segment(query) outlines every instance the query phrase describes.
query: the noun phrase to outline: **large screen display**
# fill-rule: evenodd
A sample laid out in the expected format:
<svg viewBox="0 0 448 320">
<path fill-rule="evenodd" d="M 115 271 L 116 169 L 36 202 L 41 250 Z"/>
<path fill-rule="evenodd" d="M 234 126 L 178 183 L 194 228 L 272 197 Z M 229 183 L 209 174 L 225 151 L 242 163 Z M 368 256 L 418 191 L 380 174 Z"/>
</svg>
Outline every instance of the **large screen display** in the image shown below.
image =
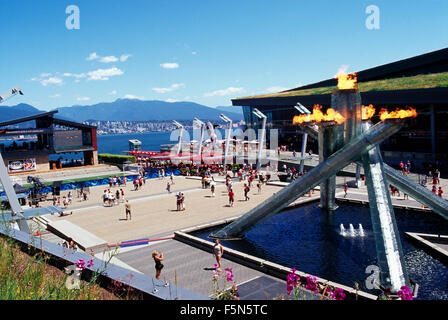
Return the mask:
<svg viewBox="0 0 448 320">
<path fill-rule="evenodd" d="M 67 130 L 65 131 L 55 131 L 54 134 L 54 138 L 55 148 L 68 147 L 82 146 L 83 144 L 82 135 L 82 131 L 80 130 Z"/>
</svg>

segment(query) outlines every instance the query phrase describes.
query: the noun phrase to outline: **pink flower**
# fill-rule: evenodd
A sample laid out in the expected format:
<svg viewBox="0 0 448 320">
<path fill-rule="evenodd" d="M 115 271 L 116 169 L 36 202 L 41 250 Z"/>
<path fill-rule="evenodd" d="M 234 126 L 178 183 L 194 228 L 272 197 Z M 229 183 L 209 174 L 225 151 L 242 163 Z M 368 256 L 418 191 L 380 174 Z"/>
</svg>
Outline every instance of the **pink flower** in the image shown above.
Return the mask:
<svg viewBox="0 0 448 320">
<path fill-rule="evenodd" d="M 306 289 L 314 292 L 315 293 L 319 293 L 319 290 L 317 288 L 317 278 L 313 276 L 309 276 L 305 279 L 307 280 L 307 284 L 305 286 Z"/>
<path fill-rule="evenodd" d="M 294 269 L 291 269 L 291 274 L 290 272 L 287 276 L 286 287 L 287 285 L 287 292 L 289 296 L 295 287 L 299 286 L 300 282 L 300 277 L 296 274 L 295 273 L 296 269 L 292 268 Z"/>
<path fill-rule="evenodd" d="M 403 286 L 400 288 L 402 289 L 397 292 L 398 296 L 403 300 L 413 300 L 413 296 L 410 290 L 407 286 Z"/>
<path fill-rule="evenodd" d="M 94 264 L 94 260 L 92 259 L 88 261 L 87 264 L 87 268 L 89 268 L 93 266 Z"/>
<path fill-rule="evenodd" d="M 86 265 L 85 267 L 85 261 L 84 259 L 80 259 L 76 261 L 75 265 L 82 270 L 85 269 Z"/>
<path fill-rule="evenodd" d="M 332 299 L 337 300 L 345 300 L 343 299 L 347 296 L 343 293 L 343 289 L 339 288 L 337 288 L 333 291 L 332 295 Z"/>
<path fill-rule="evenodd" d="M 226 273 L 226 281 L 229 282 L 233 282 L 233 276 L 234 278 L 233 272 L 233 268 L 231 267 L 225 269 Z"/>
</svg>

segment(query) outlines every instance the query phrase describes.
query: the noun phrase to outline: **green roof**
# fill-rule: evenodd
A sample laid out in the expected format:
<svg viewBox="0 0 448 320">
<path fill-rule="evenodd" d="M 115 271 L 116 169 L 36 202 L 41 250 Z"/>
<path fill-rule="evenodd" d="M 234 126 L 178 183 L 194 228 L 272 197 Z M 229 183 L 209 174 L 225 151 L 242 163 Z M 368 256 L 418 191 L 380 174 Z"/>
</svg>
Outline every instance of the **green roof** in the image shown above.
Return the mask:
<svg viewBox="0 0 448 320">
<path fill-rule="evenodd" d="M 360 92 L 379 91 L 404 90 L 417 89 L 423 89 L 443 87 L 448 87 L 448 72 L 443 73 L 427 74 L 414 76 L 380 80 L 371 81 L 358 83 Z M 333 91 L 337 90 L 337 86 L 329 86 L 327 87 L 323 87 L 290 91 L 277 93 L 245 97 L 235 99 L 235 100 L 242 99 L 275 98 L 282 97 L 317 95 L 331 94 Z"/>
</svg>

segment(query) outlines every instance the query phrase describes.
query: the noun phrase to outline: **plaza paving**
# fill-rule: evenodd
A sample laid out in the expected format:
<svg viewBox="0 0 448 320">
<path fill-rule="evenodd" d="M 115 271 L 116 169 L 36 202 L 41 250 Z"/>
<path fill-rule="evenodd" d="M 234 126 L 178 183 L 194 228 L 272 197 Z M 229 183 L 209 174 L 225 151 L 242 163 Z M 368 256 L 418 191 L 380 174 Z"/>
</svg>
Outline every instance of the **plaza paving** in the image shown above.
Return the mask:
<svg viewBox="0 0 448 320">
<path fill-rule="evenodd" d="M 218 183 L 216 187 L 216 197 L 212 198 L 210 189 L 202 189 L 200 181 L 176 176 L 171 194 L 165 190 L 168 179 L 149 179 L 140 191 L 132 191 L 133 187 L 128 183 L 125 189 L 125 196 L 131 204 L 132 220 L 125 220 L 125 212 L 124 203 L 109 207 L 105 207 L 102 202 L 102 195 L 104 187 L 92 187 L 89 200 L 85 201 L 75 198 L 73 204 L 68 206 L 64 211 L 73 213 L 72 215 L 61 217 L 55 215 L 46 217 L 51 220 L 67 220 L 110 243 L 115 243 L 148 237 L 150 238 L 162 235 L 171 234 L 175 231 L 184 228 L 236 216 L 246 212 L 269 197 L 274 193 L 279 191 L 282 187 L 276 186 L 264 185 L 259 195 L 255 186 L 251 188 L 249 201 L 244 201 L 243 183 L 234 182 L 235 202 L 233 207 L 228 207 L 228 195 L 224 183 Z M 176 201 L 175 194 L 180 191 L 185 194 L 185 211 L 176 211 Z M 113 192 L 118 188 L 112 188 Z"/>
<path fill-rule="evenodd" d="M 234 180 L 235 202 L 233 207 L 228 207 L 228 197 L 224 183 L 218 181 L 215 193 L 217 197 L 212 198 L 210 189 L 202 189 L 200 180 L 183 177 L 175 177 L 175 183 L 170 194 L 165 190 L 168 179 L 148 179 L 141 190 L 133 191 L 133 187 L 129 182 L 125 188 L 125 195 L 132 205 L 132 220 L 125 220 L 124 203 L 111 207 L 103 207 L 102 200 L 104 186 L 91 188 L 89 199 L 85 201 L 75 198 L 72 204 L 65 211 L 74 214 L 62 217 L 48 215 L 45 217 L 51 221 L 67 220 L 111 244 L 136 239 L 172 236 L 174 231 L 185 228 L 241 215 L 280 190 L 282 186 L 264 185 L 259 195 L 256 187 L 252 186 L 249 196 L 249 201 L 244 201 L 243 183 Z M 154 249 L 163 251 L 165 256 L 163 275 L 162 279 L 172 283 L 177 280 L 179 286 L 208 296 L 212 291 L 211 270 L 215 261 L 211 253 L 193 247 L 173 239 L 173 240 L 156 241 L 143 245 L 119 249 L 112 262 L 138 272 L 144 273 L 151 277 L 155 277 L 154 266 L 151 254 Z M 280 297 L 285 294 L 285 282 L 223 258 L 223 267 L 233 267 L 237 284 L 241 286 L 241 299 L 260 299 Z M 176 212 L 175 193 L 179 191 L 185 192 L 186 211 Z M 298 201 L 308 201 L 317 199 L 320 195 L 316 190 L 311 197 L 305 196 Z M 59 239 L 47 233 L 42 237 L 57 243 Z M 62 195 L 66 195 L 69 191 L 63 191 Z M 317 298 L 309 294 L 309 298 Z"/>
<path fill-rule="evenodd" d="M 66 208 L 65 212 L 74 212 L 70 216 L 61 217 L 47 215 L 48 219 L 54 221 L 66 220 L 102 239 L 111 244 L 143 238 L 155 238 L 172 236 L 175 231 L 224 219 L 236 217 L 245 213 L 280 190 L 284 184 L 272 185 L 264 185 L 259 195 L 256 186 L 252 186 L 249 195 L 250 201 L 244 201 L 243 183 L 234 180 L 235 202 L 234 207 L 229 207 L 227 191 L 221 177 L 217 177 L 216 197 L 212 198 L 210 189 L 202 189 L 200 180 L 184 177 L 175 177 L 175 183 L 171 189 L 172 193 L 166 192 L 166 185 L 169 179 L 148 179 L 141 190 L 133 191 L 134 187 L 129 183 L 123 187 L 126 197 L 132 205 L 132 220 L 125 220 L 124 203 L 111 207 L 104 207 L 102 200 L 103 190 L 109 186 L 92 187 L 87 202 L 75 197 L 73 203 Z M 212 289 L 211 277 L 212 273 L 211 268 L 215 262 L 211 253 L 188 245 L 174 239 L 170 239 L 137 246 L 119 249 L 112 262 L 127 267 L 136 272 L 144 273 L 151 277 L 155 276 L 154 263 L 151 257 L 152 250 L 162 250 L 165 256 L 164 267 L 161 279 L 173 283 L 177 281 L 179 286 L 208 296 Z M 241 287 L 242 299 L 271 299 L 285 295 L 285 279 L 277 279 L 223 258 L 223 267 L 233 267 L 237 284 Z M 356 188 L 349 188 L 347 197 L 344 198 L 343 185 L 354 178 L 337 176 L 337 199 L 358 202 L 368 202 L 366 187 Z M 405 200 L 401 197 L 392 197 L 393 205 L 399 207 L 405 206 L 421 210 L 421 205 L 411 198 Z M 180 191 L 185 194 L 186 211 L 177 212 L 175 194 Z M 303 196 L 298 201 L 310 201 L 319 199 L 319 192 L 315 191 L 311 197 Z M 448 185 L 446 180 L 442 179 L 442 186 Z M 67 195 L 68 191 L 63 191 L 61 196 Z M 51 239 L 52 235 L 46 235 L 46 239 Z M 112 187 L 115 192 L 120 187 Z"/>
</svg>

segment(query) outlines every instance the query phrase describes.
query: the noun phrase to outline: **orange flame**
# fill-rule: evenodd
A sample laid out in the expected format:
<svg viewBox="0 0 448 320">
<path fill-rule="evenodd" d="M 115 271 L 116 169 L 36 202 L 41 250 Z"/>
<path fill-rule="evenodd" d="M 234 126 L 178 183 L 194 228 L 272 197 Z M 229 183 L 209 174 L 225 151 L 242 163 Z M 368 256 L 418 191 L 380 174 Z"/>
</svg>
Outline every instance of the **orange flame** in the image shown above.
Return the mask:
<svg viewBox="0 0 448 320">
<path fill-rule="evenodd" d="M 372 118 L 376 111 L 372 104 L 368 105 L 370 106 L 362 106 L 362 120 L 367 120 L 371 118 Z"/>
<path fill-rule="evenodd" d="M 339 80 L 338 81 L 338 89 L 341 90 L 356 89 L 357 87 L 357 78 L 356 73 L 346 74 L 346 72 L 347 66 L 343 66 L 340 70 L 339 68 L 337 75 L 334 77 Z"/>
<path fill-rule="evenodd" d="M 400 118 L 415 117 L 418 115 L 416 109 L 409 106 L 407 110 L 398 108 L 394 111 L 389 112 L 387 109 L 382 108 L 379 114 L 380 114 L 380 120 L 382 120 L 394 118 Z"/>
<path fill-rule="evenodd" d="M 325 114 L 321 111 L 322 107 L 321 105 L 315 105 L 313 108 L 313 112 L 310 114 L 306 114 L 295 116 L 294 116 L 293 120 L 293 124 L 299 124 L 309 122 L 317 122 L 330 121 L 334 121 L 338 124 L 342 124 L 345 120 L 345 118 L 338 112 L 332 108 L 328 108 L 326 114 Z"/>
</svg>

